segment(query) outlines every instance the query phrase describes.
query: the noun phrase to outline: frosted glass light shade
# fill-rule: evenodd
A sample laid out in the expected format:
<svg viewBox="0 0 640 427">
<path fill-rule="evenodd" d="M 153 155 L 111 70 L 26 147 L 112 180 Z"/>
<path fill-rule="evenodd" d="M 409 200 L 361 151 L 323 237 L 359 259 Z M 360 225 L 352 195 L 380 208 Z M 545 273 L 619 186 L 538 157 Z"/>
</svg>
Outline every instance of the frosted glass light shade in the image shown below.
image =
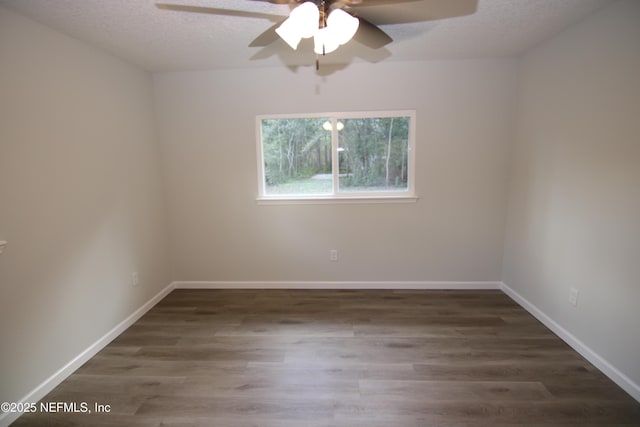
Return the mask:
<svg viewBox="0 0 640 427">
<path fill-rule="evenodd" d="M 297 50 L 298 45 L 302 38 L 299 33 L 299 31 L 295 24 L 289 20 L 292 18 L 287 18 L 275 31 L 292 49 Z"/>
<path fill-rule="evenodd" d="M 288 18 L 276 29 L 276 33 L 288 44 L 295 50 L 302 38 L 309 38 L 314 36 L 318 28 L 319 14 L 319 8 L 312 2 L 305 2 L 293 10 Z"/>
<path fill-rule="evenodd" d="M 337 41 L 335 31 L 333 28 L 327 26 L 327 27 L 319 29 L 314 37 L 314 53 L 321 55 L 330 53 L 334 51 L 339 47 L 339 43 Z"/>
<path fill-rule="evenodd" d="M 293 18 L 298 26 L 300 33 L 299 32 L 301 38 L 312 38 L 318 29 L 318 25 L 320 14 L 318 7 L 312 2 L 308 1 L 295 8 L 292 12 L 289 19 Z"/>
<path fill-rule="evenodd" d="M 336 9 L 330 13 L 327 22 L 327 27 L 332 28 L 335 41 L 341 46 L 351 40 L 357 31 L 359 24 L 359 19 L 340 9 Z"/>
</svg>

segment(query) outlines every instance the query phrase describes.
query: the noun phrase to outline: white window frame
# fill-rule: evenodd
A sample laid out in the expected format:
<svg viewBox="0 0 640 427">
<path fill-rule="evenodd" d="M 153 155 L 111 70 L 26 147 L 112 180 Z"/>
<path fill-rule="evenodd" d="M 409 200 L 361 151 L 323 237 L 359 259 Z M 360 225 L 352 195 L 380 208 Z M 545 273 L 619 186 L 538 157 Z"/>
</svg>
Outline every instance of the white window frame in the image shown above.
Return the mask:
<svg viewBox="0 0 640 427">
<path fill-rule="evenodd" d="M 389 202 L 402 203 L 418 201 L 415 189 L 415 176 L 416 114 L 415 110 L 387 110 L 385 111 L 350 112 L 308 113 L 261 115 L 256 116 L 257 152 L 258 189 L 257 203 L 264 204 L 333 203 L 385 203 Z M 269 195 L 265 194 L 266 183 L 264 165 L 262 137 L 262 121 L 266 119 L 297 119 L 300 118 L 329 118 L 333 121 L 332 134 L 332 159 L 333 193 L 324 195 Z M 343 119 L 366 118 L 387 118 L 390 117 L 410 117 L 408 141 L 407 182 L 407 191 L 373 192 L 338 192 L 339 179 L 338 138 L 337 121 Z"/>
</svg>

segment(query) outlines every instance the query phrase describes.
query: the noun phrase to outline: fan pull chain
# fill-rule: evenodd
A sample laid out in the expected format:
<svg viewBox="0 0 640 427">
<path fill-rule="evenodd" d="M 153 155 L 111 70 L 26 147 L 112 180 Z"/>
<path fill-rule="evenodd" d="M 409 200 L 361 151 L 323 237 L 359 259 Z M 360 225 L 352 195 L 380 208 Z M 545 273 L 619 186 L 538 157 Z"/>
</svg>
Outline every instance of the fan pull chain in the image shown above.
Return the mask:
<svg viewBox="0 0 640 427">
<path fill-rule="evenodd" d="M 320 13 L 320 17 L 319 28 L 321 29 L 326 27 L 326 24 L 327 6 L 324 0 L 322 0 L 318 5 L 318 6 Z M 319 71 L 319 56 L 320 55 L 316 54 L 316 71 Z M 322 55 L 324 56 L 326 55 L 324 42 L 322 48 Z"/>
</svg>

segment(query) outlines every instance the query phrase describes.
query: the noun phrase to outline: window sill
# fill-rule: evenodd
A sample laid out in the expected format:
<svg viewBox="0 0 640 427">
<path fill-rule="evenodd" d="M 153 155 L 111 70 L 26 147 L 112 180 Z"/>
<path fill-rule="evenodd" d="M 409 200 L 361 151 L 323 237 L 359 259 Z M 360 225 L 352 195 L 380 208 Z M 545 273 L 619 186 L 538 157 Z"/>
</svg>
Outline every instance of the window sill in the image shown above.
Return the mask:
<svg viewBox="0 0 640 427">
<path fill-rule="evenodd" d="M 316 204 L 377 204 L 400 203 L 414 203 L 418 200 L 417 196 L 402 195 L 404 196 L 364 196 L 340 197 L 326 196 L 328 197 L 318 196 L 302 197 L 296 196 L 268 197 L 257 197 L 256 202 L 260 205 L 283 205 Z"/>
</svg>

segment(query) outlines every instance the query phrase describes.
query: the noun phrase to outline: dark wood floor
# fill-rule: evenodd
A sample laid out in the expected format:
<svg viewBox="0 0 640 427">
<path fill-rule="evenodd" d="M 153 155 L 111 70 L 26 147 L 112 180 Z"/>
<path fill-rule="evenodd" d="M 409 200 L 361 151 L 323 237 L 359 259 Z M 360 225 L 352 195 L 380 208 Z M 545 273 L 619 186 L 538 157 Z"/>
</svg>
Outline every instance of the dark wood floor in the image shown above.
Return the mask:
<svg viewBox="0 0 640 427">
<path fill-rule="evenodd" d="M 520 425 L 553 426 L 640 425 L 640 405 L 500 291 L 343 291 L 307 290 L 176 290 L 49 394 L 43 401 L 87 403 L 92 410 L 95 403 L 111 406 L 109 414 L 26 414 L 14 426 L 215 426 L 228 427 L 263 426 L 337 426 L 352 427 Z"/>
</svg>

